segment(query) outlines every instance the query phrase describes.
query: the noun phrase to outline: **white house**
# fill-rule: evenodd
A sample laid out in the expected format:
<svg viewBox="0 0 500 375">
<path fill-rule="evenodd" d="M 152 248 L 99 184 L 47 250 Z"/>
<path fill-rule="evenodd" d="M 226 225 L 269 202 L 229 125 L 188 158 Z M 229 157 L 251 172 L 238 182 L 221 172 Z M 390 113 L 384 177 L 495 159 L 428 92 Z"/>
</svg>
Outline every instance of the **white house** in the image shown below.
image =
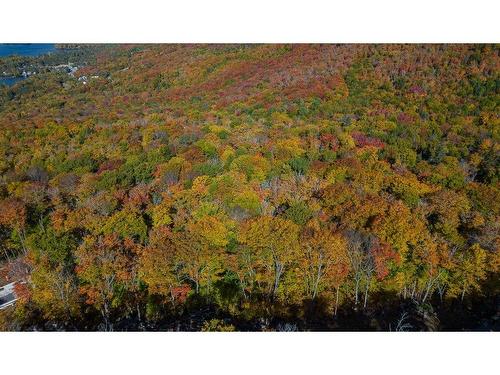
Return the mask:
<svg viewBox="0 0 500 375">
<path fill-rule="evenodd" d="M 16 282 L 12 282 L 12 283 L 0 287 L 0 310 L 8 307 L 14 304 L 17 299 L 14 289 Z"/>
</svg>

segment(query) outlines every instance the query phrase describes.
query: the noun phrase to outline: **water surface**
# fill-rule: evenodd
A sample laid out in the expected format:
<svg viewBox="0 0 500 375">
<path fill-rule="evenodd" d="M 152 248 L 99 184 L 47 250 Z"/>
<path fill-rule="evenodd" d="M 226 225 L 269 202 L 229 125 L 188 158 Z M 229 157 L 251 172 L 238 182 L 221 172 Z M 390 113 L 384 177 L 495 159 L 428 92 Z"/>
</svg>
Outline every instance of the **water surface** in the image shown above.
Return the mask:
<svg viewBox="0 0 500 375">
<path fill-rule="evenodd" d="M 23 56 L 37 56 L 55 51 L 55 43 L 48 44 L 50 43 L 32 43 L 30 44 L 0 44 L 0 57 L 16 55 Z"/>
</svg>

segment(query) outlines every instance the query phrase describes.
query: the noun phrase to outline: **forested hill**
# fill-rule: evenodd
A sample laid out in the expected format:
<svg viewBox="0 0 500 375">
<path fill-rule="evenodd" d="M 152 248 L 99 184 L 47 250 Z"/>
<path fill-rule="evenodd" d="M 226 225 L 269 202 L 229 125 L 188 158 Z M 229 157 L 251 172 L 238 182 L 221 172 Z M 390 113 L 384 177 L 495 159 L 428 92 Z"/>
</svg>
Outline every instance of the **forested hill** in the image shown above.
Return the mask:
<svg viewBox="0 0 500 375">
<path fill-rule="evenodd" d="M 382 330 L 499 329 L 500 207 L 499 173 L 500 143 L 500 47 L 496 45 L 89 45 L 77 49 L 75 64 L 84 60 L 74 73 L 49 68 L 11 87 L 0 87 L 0 267 L 10 278 L 25 278 L 16 307 L 0 311 L 0 329 L 125 329 L 253 330 L 262 329 Z M 0 58 L 0 66 L 15 67 L 16 59 Z M 42 58 L 29 60 L 35 66 Z"/>
</svg>

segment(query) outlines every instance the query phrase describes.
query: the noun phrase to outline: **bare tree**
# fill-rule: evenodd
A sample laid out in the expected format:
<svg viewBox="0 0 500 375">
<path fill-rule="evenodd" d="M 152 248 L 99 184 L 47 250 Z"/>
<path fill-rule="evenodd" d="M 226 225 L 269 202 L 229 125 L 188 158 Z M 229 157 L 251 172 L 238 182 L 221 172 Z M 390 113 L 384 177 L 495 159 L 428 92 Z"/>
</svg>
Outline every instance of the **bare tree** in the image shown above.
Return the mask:
<svg viewBox="0 0 500 375">
<path fill-rule="evenodd" d="M 348 254 L 351 267 L 352 274 L 355 284 L 354 290 L 355 300 L 356 309 L 359 301 L 359 290 L 361 282 L 364 276 L 364 271 L 363 266 L 364 260 L 365 244 L 366 240 L 364 237 L 364 235 L 357 231 L 351 230 L 346 232 L 345 236 L 346 236 L 348 243 Z"/>
</svg>

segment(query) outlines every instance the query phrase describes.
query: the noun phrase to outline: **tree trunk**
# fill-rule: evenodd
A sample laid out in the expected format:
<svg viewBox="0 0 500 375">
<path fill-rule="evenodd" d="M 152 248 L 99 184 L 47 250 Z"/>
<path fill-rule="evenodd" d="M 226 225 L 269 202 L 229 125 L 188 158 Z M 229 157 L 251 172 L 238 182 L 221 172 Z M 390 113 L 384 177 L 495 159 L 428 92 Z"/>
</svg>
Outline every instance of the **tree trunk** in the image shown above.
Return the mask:
<svg viewBox="0 0 500 375">
<path fill-rule="evenodd" d="M 24 231 L 25 230 L 19 229 L 18 231 L 18 235 L 23 251 L 24 255 L 27 255 L 27 249 L 25 245 L 25 241 L 24 236 L 25 238 Z"/>
<path fill-rule="evenodd" d="M 317 276 L 316 274 L 316 279 L 313 286 L 313 294 L 312 299 L 314 300 L 316 297 L 318 289 L 321 276 L 322 265 L 321 263 L 318 267 Z"/>
<path fill-rule="evenodd" d="M 337 287 L 336 290 L 336 294 L 335 307 L 334 314 L 336 317 L 337 313 L 338 306 L 339 294 L 339 287 Z"/>
<path fill-rule="evenodd" d="M 103 305 L 104 309 L 102 312 L 104 320 L 105 327 L 105 331 L 112 331 L 112 325 L 109 318 L 109 308 L 108 303 L 106 300 Z"/>
<path fill-rule="evenodd" d="M 240 282 L 239 282 L 242 294 L 244 299 L 247 300 L 247 295 L 245 291 L 245 286 L 241 279 L 240 278 Z"/>
<path fill-rule="evenodd" d="M 138 302 L 136 302 L 136 311 L 137 309 L 138 319 L 140 323 L 142 319 L 141 316 L 140 307 Z"/>
<path fill-rule="evenodd" d="M 426 300 L 428 296 L 429 298 L 429 293 L 431 289 L 433 282 L 432 278 L 431 280 L 429 280 L 427 287 L 426 292 L 422 300 L 423 304 Z"/>
<path fill-rule="evenodd" d="M 440 300 L 441 304 L 443 302 L 443 298 L 445 290 L 445 288 L 440 285 L 442 284 L 438 283 L 437 287 L 439 296 L 440 296 Z"/>
<path fill-rule="evenodd" d="M 7 260 L 8 263 L 12 262 L 11 261 L 8 253 L 6 248 L 3 248 L 3 251 Z"/>
<path fill-rule="evenodd" d="M 273 298 L 275 297 L 278 289 L 280 280 L 284 267 L 282 263 L 276 260 L 275 263 L 275 277 L 273 291 Z"/>
<path fill-rule="evenodd" d="M 173 289 L 171 285 L 169 288 L 170 296 L 170 298 L 172 306 L 173 307 L 175 307 L 175 297 L 173 293 Z"/>
<path fill-rule="evenodd" d="M 357 306 L 358 302 L 358 294 L 359 282 L 359 278 L 356 278 L 355 295 L 355 306 Z"/>
<path fill-rule="evenodd" d="M 363 308 L 366 309 L 367 303 L 368 294 L 369 286 L 369 282 L 367 282 L 366 289 L 365 288 L 364 304 Z"/>
</svg>

